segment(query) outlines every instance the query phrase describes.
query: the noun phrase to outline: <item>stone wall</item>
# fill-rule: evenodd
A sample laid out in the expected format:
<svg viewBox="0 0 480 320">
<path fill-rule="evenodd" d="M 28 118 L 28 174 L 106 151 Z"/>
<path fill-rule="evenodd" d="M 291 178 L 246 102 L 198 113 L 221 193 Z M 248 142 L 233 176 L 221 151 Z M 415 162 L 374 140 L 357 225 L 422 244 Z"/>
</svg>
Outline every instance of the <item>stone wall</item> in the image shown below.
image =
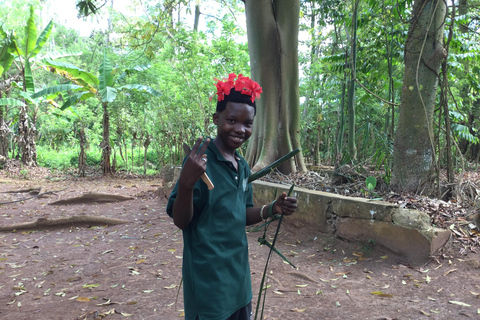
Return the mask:
<svg viewBox="0 0 480 320">
<path fill-rule="evenodd" d="M 319 227 L 319 232 L 334 234 L 344 239 L 352 241 L 372 241 L 402 256 L 411 263 L 420 263 L 426 261 L 448 242 L 450 238 L 450 231 L 432 226 L 430 222 L 430 218 L 426 213 L 415 210 L 404 209 L 390 203 L 382 201 L 373 201 L 365 198 L 347 197 L 335 194 L 295 187 L 294 194 L 298 200 L 298 210 L 296 214 L 288 218 Z M 270 183 L 261 181 L 254 181 L 254 204 L 261 205 L 270 202 L 274 197 L 282 192 L 287 192 L 290 186 Z"/>
</svg>

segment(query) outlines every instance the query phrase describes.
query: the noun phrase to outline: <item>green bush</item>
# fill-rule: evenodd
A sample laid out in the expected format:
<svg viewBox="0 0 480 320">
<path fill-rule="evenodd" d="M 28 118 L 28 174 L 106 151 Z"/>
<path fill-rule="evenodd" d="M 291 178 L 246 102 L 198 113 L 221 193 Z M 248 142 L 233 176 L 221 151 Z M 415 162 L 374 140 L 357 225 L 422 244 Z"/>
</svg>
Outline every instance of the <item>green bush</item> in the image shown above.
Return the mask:
<svg viewBox="0 0 480 320">
<path fill-rule="evenodd" d="M 96 166 L 101 164 L 101 155 L 98 151 L 90 150 L 86 152 L 86 165 L 89 166 Z M 73 167 L 78 167 L 79 161 L 79 151 L 70 157 L 70 165 Z"/>
<path fill-rule="evenodd" d="M 71 167 L 70 158 L 76 153 L 78 153 L 76 149 L 73 148 L 69 149 L 64 148 L 57 150 L 48 147 L 42 146 L 37 146 L 37 161 L 40 166 L 43 167 L 59 170 L 65 170 Z"/>
</svg>

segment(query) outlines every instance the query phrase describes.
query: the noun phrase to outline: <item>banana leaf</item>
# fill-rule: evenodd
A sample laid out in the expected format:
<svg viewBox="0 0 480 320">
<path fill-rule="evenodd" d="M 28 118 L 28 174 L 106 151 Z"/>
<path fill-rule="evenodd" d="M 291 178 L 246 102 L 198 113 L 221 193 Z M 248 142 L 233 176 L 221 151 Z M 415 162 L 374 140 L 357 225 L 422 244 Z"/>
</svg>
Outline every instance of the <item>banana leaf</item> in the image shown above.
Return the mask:
<svg viewBox="0 0 480 320">
<path fill-rule="evenodd" d="M 53 26 L 53 21 L 50 21 L 48 25 L 45 28 L 40 35 L 36 40 L 36 45 L 34 49 L 32 50 L 29 58 L 32 58 L 36 56 L 43 47 L 47 41 L 51 33 Z"/>
</svg>

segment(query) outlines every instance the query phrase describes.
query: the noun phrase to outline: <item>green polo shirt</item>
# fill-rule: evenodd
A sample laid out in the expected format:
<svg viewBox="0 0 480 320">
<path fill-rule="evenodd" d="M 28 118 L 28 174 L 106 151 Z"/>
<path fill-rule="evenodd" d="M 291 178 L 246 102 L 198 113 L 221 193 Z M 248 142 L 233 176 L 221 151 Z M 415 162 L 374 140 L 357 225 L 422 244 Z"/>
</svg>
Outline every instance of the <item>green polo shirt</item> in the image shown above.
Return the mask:
<svg viewBox="0 0 480 320">
<path fill-rule="evenodd" d="M 253 206 L 252 187 L 248 180 L 250 170 L 245 160 L 237 152 L 238 172 L 230 161 L 226 161 L 212 140 L 206 151 L 208 159 L 206 172 L 214 185 L 214 189 L 209 191 L 205 183 L 200 179 L 194 187 L 194 216 L 188 227 L 183 230 L 183 239 L 184 243 L 182 271 L 183 275 L 185 320 L 194 320 L 198 315 L 200 320 L 224 320 L 239 309 L 247 305 L 252 299 L 250 271 L 248 257 L 248 244 L 245 230 L 246 224 L 246 209 Z M 172 209 L 178 190 L 178 181 L 167 203 L 167 213 L 172 217 Z"/>
</svg>

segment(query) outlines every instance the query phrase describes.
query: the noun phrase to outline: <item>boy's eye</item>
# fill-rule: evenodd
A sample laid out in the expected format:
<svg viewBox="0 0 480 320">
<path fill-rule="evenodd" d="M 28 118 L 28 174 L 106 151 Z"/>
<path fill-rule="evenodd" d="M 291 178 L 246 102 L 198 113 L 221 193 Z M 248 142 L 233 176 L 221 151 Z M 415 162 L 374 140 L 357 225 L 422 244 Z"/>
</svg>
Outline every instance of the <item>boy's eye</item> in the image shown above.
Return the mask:
<svg viewBox="0 0 480 320">
<path fill-rule="evenodd" d="M 252 122 L 248 122 L 246 123 L 245 124 L 246 127 L 250 127 L 254 124 Z"/>
</svg>

